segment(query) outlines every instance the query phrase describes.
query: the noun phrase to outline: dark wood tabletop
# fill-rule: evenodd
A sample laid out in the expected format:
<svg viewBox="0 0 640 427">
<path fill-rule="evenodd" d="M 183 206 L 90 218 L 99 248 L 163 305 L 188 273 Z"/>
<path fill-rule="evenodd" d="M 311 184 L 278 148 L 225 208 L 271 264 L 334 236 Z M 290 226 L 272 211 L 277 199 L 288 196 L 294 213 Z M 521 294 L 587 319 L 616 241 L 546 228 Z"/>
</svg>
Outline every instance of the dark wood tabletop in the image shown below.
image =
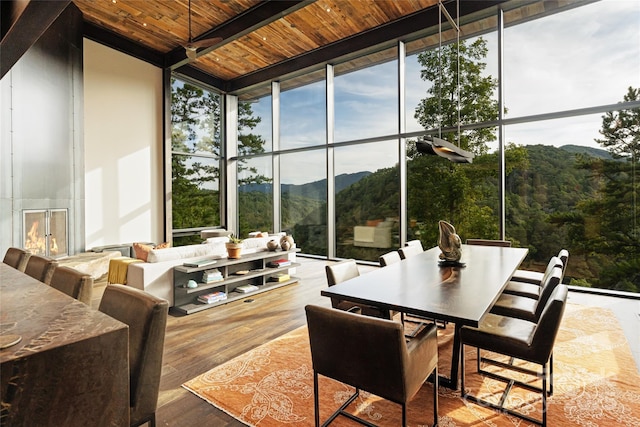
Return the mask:
<svg viewBox="0 0 640 427">
<path fill-rule="evenodd" d="M 462 245 L 462 256 L 460 261 L 465 266 L 445 267 L 439 265 L 440 248 L 435 247 L 409 258 L 330 287 L 321 291 L 321 295 L 362 304 L 377 306 L 387 309 L 453 323 L 455 330 L 450 377 L 441 378 L 441 384 L 450 388 L 457 389 L 459 354 L 459 331 L 461 327 L 467 325 L 476 327 L 484 316 L 491 308 L 529 251 L 525 248 L 518 248 L 472 245 Z"/>
<path fill-rule="evenodd" d="M 440 249 L 435 247 L 410 258 L 328 288 L 322 291 L 321 295 L 364 304 L 373 305 L 396 311 L 467 325 L 476 326 L 498 297 L 515 271 L 527 255 L 528 250 L 524 248 L 510 248 L 470 245 L 462 245 L 462 257 L 460 261 L 465 267 L 442 267 L 438 265 Z"/>
</svg>

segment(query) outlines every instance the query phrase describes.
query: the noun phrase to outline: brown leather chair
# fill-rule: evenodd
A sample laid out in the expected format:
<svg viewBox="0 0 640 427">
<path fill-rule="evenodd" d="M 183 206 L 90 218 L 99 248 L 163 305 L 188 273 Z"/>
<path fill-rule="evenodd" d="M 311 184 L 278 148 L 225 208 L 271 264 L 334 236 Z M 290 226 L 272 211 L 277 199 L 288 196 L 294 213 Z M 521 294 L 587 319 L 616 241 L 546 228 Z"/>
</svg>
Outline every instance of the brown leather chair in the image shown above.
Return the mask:
<svg viewBox="0 0 640 427">
<path fill-rule="evenodd" d="M 54 269 L 58 263 L 56 260 L 47 257 L 36 255 L 31 255 L 28 260 L 24 271 L 26 274 L 44 283 L 49 284 Z"/>
<path fill-rule="evenodd" d="M 401 259 L 398 251 L 391 251 L 380 256 L 379 259 L 379 263 L 381 267 L 384 267 L 397 262 L 401 261 Z"/>
<path fill-rule="evenodd" d="M 27 262 L 30 256 L 30 252 L 19 248 L 11 247 L 7 249 L 4 258 L 2 262 L 20 271 L 24 272 Z"/>
<path fill-rule="evenodd" d="M 91 302 L 93 287 L 93 278 L 88 274 L 83 273 L 68 267 L 62 266 L 56 266 L 51 277 L 50 286 L 86 304 L 90 306 Z"/>
<path fill-rule="evenodd" d="M 522 319 L 532 322 L 538 321 L 546 304 L 554 290 L 561 283 L 562 271 L 561 267 L 554 267 L 551 274 L 546 279 L 541 290 L 540 298 L 536 299 L 502 293 L 489 312 L 495 314 Z"/>
<path fill-rule="evenodd" d="M 314 375 L 314 393 L 315 425 L 320 426 L 318 376 L 322 375 L 352 386 L 356 388 L 355 393 L 322 425 L 329 425 L 339 414 L 362 423 L 363 420 L 344 410 L 350 403 L 357 398 L 361 389 L 402 405 L 402 425 L 406 427 L 406 406 L 433 372 L 434 382 L 434 425 L 437 424 L 438 410 L 437 335 L 435 325 L 428 325 L 412 340 L 406 343 L 402 327 L 399 323 L 388 320 L 369 317 L 318 306 L 306 305 L 306 312 Z"/>
<path fill-rule="evenodd" d="M 540 282 L 538 284 L 514 280 L 510 280 L 504 290 L 503 293 L 521 296 L 536 299 L 540 297 L 542 288 L 541 284 L 545 282 L 548 276 L 552 274 L 554 268 L 557 267 L 561 268 L 564 274 L 564 271 L 562 261 L 557 257 L 552 257 L 549 262 L 545 271 L 541 278 Z M 559 281 L 562 282 L 563 275 Z"/>
<path fill-rule="evenodd" d="M 125 285 L 107 285 L 99 306 L 100 311 L 128 325 L 129 329 L 130 418 L 130 426 L 137 426 L 149 422 L 151 427 L 155 427 L 155 414 L 159 392 L 165 334 L 168 310 L 168 302 L 145 292 Z"/>
<path fill-rule="evenodd" d="M 553 394 L 553 367 L 552 360 L 553 348 L 563 315 L 566 304 L 568 289 L 566 285 L 558 285 L 546 303 L 538 323 L 488 313 L 483 319 L 478 328 L 465 326 L 460 329 L 461 351 L 461 395 L 463 399 L 467 399 L 519 417 L 528 421 L 546 426 L 547 406 L 546 399 L 548 394 Z M 505 402 L 512 385 L 516 384 L 526 389 L 540 392 L 542 396 L 542 420 L 537 420 L 528 415 L 504 407 L 500 404 L 491 403 L 468 393 L 465 387 L 464 345 L 469 345 L 481 349 L 541 365 L 543 371 L 537 372 L 512 365 L 514 364 L 498 363 L 501 367 L 515 371 L 541 377 L 542 381 L 542 387 L 538 388 L 527 383 L 480 369 L 481 362 L 497 363 L 488 359 L 478 360 L 477 372 L 508 383 L 500 402 Z M 547 366 L 549 362 L 549 388 L 547 391 Z"/>
<path fill-rule="evenodd" d="M 348 259 L 325 266 L 325 270 L 328 284 L 329 287 L 345 281 L 359 276 L 360 274 L 355 259 Z M 336 298 L 331 298 L 333 308 L 346 311 L 352 311 L 359 312 L 364 315 L 391 319 L 393 314 L 388 310 L 383 309 L 376 307 L 340 300 Z"/>
<path fill-rule="evenodd" d="M 511 241 L 505 240 L 500 240 L 478 239 L 467 239 L 465 243 L 469 245 L 495 246 L 498 247 L 511 247 Z"/>
<path fill-rule="evenodd" d="M 514 274 L 511 280 L 514 281 L 529 283 L 539 285 L 542 281 L 544 273 L 540 272 L 520 269 L 518 269 Z M 561 263 L 562 261 L 563 275 L 566 270 L 567 262 L 568 264 L 569 252 L 565 249 L 561 249 L 556 257 L 560 259 Z"/>
<path fill-rule="evenodd" d="M 424 249 L 420 240 L 413 240 L 408 242 L 407 242 L 405 246 L 398 249 L 399 254 L 401 259 L 406 259 L 410 257 L 424 252 Z"/>
</svg>

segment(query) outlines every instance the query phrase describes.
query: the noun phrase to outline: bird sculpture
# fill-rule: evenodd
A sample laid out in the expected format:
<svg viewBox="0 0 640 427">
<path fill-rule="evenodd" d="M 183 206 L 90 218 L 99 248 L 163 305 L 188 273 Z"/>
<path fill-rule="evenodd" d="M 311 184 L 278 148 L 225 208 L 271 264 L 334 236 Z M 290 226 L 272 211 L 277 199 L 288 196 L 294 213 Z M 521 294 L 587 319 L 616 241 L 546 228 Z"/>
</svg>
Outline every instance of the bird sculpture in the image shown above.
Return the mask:
<svg viewBox="0 0 640 427">
<path fill-rule="evenodd" d="M 456 263 L 460 260 L 462 254 L 461 249 L 461 240 L 455 230 L 454 226 L 445 221 L 441 220 L 439 222 L 439 236 L 438 245 L 442 252 L 439 256 L 441 259 L 447 262 Z"/>
</svg>

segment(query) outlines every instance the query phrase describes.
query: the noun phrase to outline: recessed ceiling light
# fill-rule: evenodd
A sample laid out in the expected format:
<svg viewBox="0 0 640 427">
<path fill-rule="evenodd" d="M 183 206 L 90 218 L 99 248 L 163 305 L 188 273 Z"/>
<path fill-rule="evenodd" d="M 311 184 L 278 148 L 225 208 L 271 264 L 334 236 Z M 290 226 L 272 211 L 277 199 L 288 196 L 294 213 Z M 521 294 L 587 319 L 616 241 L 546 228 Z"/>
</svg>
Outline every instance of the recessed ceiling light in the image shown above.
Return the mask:
<svg viewBox="0 0 640 427">
<path fill-rule="evenodd" d="M 262 38 L 264 42 L 265 41 L 268 39 L 265 37 Z"/>
<path fill-rule="evenodd" d="M 147 25 L 147 23 L 143 23 L 143 26 L 146 27 Z"/>
</svg>

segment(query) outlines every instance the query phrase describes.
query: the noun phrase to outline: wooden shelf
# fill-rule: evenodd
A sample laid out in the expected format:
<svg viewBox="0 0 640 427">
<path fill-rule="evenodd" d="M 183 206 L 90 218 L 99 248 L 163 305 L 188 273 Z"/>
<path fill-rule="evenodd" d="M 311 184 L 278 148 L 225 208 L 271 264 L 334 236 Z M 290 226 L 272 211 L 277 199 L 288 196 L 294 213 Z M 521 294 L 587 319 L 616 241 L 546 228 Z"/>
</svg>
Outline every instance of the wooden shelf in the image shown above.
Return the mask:
<svg viewBox="0 0 640 427">
<path fill-rule="evenodd" d="M 248 297 L 297 282 L 298 278 L 294 277 L 282 282 L 269 281 L 270 277 L 278 273 L 287 272 L 301 264 L 295 263 L 280 267 L 267 267 L 268 262 L 278 259 L 288 258 L 289 254 L 301 251 L 296 248 L 288 251 L 263 251 L 245 255 L 238 259 L 215 258 L 215 263 L 199 267 L 179 266 L 174 267 L 174 297 L 175 305 L 172 309 L 179 313 L 190 314 Z M 198 296 L 215 291 L 222 291 L 227 295 L 227 299 L 208 304 L 198 301 Z M 201 283 L 203 271 L 216 269 L 221 272 L 223 279 L 212 283 Z M 234 291 L 236 287 L 245 284 L 251 284 L 257 286 L 256 290 L 244 293 Z M 190 279 L 199 283 L 197 288 L 187 288 L 186 285 Z M 245 274 L 235 274 L 239 271 L 249 271 Z"/>
</svg>

